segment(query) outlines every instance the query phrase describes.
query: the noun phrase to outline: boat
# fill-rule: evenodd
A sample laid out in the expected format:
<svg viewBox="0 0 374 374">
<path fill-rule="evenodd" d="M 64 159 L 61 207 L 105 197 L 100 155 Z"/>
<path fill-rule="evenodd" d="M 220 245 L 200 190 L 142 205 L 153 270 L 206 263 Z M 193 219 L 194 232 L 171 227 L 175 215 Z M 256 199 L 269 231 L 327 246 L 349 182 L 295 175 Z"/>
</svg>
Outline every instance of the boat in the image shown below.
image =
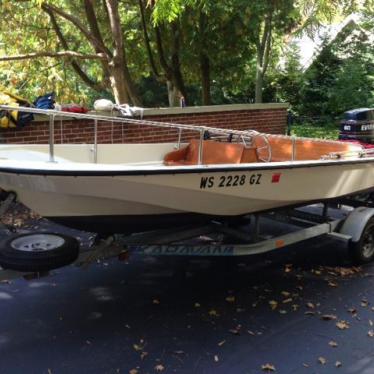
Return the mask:
<svg viewBox="0 0 374 374">
<path fill-rule="evenodd" d="M 192 223 L 235 218 L 255 213 L 328 200 L 374 190 L 374 156 L 371 150 L 354 143 L 266 134 L 251 130 L 245 131 L 148 121 L 141 119 L 114 117 L 92 114 L 76 114 L 30 108 L 18 108 L 23 111 L 50 116 L 50 144 L 0 144 L 0 188 L 16 194 L 19 201 L 45 218 L 78 229 L 107 234 L 116 233 L 132 233 L 164 227 L 169 228 Z M 169 128 L 176 129 L 176 142 L 140 144 L 97 144 L 96 139 L 94 144 L 54 144 L 54 116 L 94 119 L 96 131 L 98 122 L 103 121 Z M 8 106 L 0 106 L 0 110 L 9 110 Z M 185 140 L 182 133 L 188 134 Z"/>
</svg>

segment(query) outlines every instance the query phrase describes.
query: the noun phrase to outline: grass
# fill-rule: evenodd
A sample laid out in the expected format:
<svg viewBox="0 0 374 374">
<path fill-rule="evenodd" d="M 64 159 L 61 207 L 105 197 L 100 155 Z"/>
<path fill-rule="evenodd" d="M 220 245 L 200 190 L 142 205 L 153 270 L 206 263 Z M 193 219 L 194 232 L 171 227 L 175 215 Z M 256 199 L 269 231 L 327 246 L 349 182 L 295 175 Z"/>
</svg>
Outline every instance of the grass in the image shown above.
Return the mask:
<svg viewBox="0 0 374 374">
<path fill-rule="evenodd" d="M 291 135 L 302 137 L 315 138 L 328 139 L 337 140 L 338 138 L 339 130 L 338 126 L 334 123 L 328 123 L 324 125 L 320 125 L 310 124 L 304 123 L 306 124 L 299 124 L 291 126 Z"/>
</svg>

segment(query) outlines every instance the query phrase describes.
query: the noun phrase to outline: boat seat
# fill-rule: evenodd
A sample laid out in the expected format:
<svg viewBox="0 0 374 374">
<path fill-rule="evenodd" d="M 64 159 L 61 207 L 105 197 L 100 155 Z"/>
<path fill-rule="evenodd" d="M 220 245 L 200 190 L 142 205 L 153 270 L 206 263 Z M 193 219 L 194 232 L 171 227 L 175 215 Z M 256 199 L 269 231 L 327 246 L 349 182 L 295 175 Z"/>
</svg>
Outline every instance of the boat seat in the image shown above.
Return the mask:
<svg viewBox="0 0 374 374">
<path fill-rule="evenodd" d="M 243 144 L 220 142 L 208 140 L 203 142 L 203 157 L 202 164 L 235 164 L 251 162 L 258 162 L 257 154 L 255 148 L 246 148 Z M 189 145 L 178 150 L 173 151 L 165 155 L 164 160 L 164 164 L 169 166 L 178 165 L 193 165 L 198 164 L 199 150 L 199 140 L 194 139 L 190 141 Z"/>
<path fill-rule="evenodd" d="M 313 139 L 297 138 L 295 145 L 295 160 L 318 160 L 331 153 L 340 152 L 358 151 L 363 150 L 361 146 L 357 144 L 346 142 Z M 272 155 L 271 162 L 283 161 L 290 161 L 292 158 L 292 139 L 291 137 L 275 135 L 268 135 L 268 140 L 271 147 Z"/>
<path fill-rule="evenodd" d="M 260 162 L 256 147 L 245 147 L 244 144 L 237 143 L 220 142 L 209 140 L 203 142 L 203 164 L 228 164 L 251 163 Z M 309 139 L 299 138 L 295 140 L 295 160 L 317 160 L 332 153 L 340 153 L 363 150 L 361 146 L 354 143 L 314 139 Z M 194 165 L 198 164 L 199 145 L 199 140 L 193 139 L 187 146 L 169 153 L 164 157 L 164 164 L 169 166 L 178 165 Z M 292 161 L 292 150 L 293 146 L 291 137 L 279 135 L 266 135 L 271 149 L 271 162 Z M 263 144 L 257 144 L 260 155 L 268 156 L 268 150 L 264 149 Z M 254 142 L 256 144 L 256 138 Z"/>
</svg>

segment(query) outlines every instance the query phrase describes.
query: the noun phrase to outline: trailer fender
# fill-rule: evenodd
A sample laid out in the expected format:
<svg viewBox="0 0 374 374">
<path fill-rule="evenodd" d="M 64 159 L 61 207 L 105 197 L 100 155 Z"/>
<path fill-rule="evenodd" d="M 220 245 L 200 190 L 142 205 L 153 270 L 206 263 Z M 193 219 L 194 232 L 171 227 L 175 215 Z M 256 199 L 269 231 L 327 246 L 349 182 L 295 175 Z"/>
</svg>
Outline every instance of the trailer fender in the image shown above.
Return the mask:
<svg viewBox="0 0 374 374">
<path fill-rule="evenodd" d="M 348 215 L 339 231 L 342 234 L 346 235 L 351 236 L 351 242 L 357 242 L 359 241 L 364 230 L 368 222 L 374 215 L 374 208 L 363 207 L 359 207 L 355 209 Z"/>
</svg>

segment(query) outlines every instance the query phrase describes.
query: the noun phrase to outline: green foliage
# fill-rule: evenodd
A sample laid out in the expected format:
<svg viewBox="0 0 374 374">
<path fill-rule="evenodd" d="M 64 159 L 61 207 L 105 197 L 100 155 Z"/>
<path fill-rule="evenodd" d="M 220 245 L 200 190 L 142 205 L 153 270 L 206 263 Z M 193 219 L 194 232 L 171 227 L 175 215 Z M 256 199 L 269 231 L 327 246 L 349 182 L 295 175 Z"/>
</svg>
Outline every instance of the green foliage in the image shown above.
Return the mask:
<svg viewBox="0 0 374 374">
<path fill-rule="evenodd" d="M 328 114 L 334 116 L 351 107 L 373 105 L 374 78 L 372 45 L 360 37 L 346 40 L 335 46 L 326 46 L 312 67 L 304 74 L 300 66 L 297 48 L 291 45 L 285 62 L 281 62 L 285 53 L 285 40 L 294 33 L 304 29 L 313 34 L 320 23 L 331 19 L 344 11 L 350 11 L 348 5 L 353 1 L 303 0 L 258 1 L 236 0 L 144 0 L 150 45 L 158 71 L 162 71 L 156 44 L 155 24 L 160 28 L 167 64 L 172 65 L 176 24 L 179 40 L 179 65 L 189 99 L 189 105 L 201 105 L 202 79 L 201 58 L 206 57 L 209 61 L 209 76 L 213 104 L 246 102 L 254 102 L 258 38 L 264 31 L 264 18 L 272 16 L 271 50 L 269 65 L 265 76 L 263 95 L 264 101 L 286 101 L 290 103 L 294 111 L 312 115 Z M 3 85 L 32 100 L 37 96 L 48 91 L 55 91 L 60 102 L 74 102 L 90 104 L 99 97 L 113 98 L 110 89 L 99 92 L 88 87 L 75 73 L 68 59 L 42 58 L 26 61 L 0 62 L 0 78 Z M 18 1 L 2 0 L 0 14 L 6 22 L 0 23 L 0 55 L 11 55 L 43 51 L 63 51 L 48 16 L 42 9 L 43 0 Z M 145 106 L 167 106 L 167 94 L 164 80 L 154 76 L 150 67 L 142 28 L 138 0 L 118 2 L 129 70 Z M 58 22 L 71 50 L 86 54 L 95 52 L 77 28 L 59 16 Z M 88 28 L 83 2 L 68 0 L 55 0 L 48 2 L 74 15 Z M 112 36 L 103 2 L 94 1 L 99 26 L 105 44 L 109 46 L 113 44 Z M 88 77 L 105 86 L 104 74 L 102 64 L 95 60 L 81 60 L 79 64 Z M 367 17 L 362 27 L 372 33 L 372 11 L 369 5 L 370 0 L 366 0 Z"/>
<path fill-rule="evenodd" d="M 153 16 L 153 20 L 155 24 L 159 24 L 164 21 L 171 22 L 177 19 L 183 12 L 185 8 L 186 2 L 182 0 L 156 0 L 155 4 L 152 16 Z"/>
<path fill-rule="evenodd" d="M 272 70 L 272 80 L 274 84 L 275 95 L 276 101 L 287 102 L 289 103 L 291 108 L 295 108 L 301 101 L 300 88 L 302 84 L 303 74 L 303 69 L 300 62 L 301 57 L 299 49 L 296 44 L 290 44 L 284 59 L 284 61 L 280 68 Z"/>
<path fill-rule="evenodd" d="M 92 90 L 87 87 L 73 71 L 68 61 L 51 58 L 4 62 L 0 62 L 0 78 L 3 86 L 18 93 L 32 101 L 38 96 L 51 91 L 55 91 L 59 102 L 75 102 L 85 104 L 91 103 Z M 58 51 L 60 47 L 52 29 L 48 15 L 40 9 L 40 1 L 26 2 L 9 2 L 2 3 L 1 16 L 8 21 L 0 24 L 0 55 L 11 55 L 41 51 Z M 72 45 L 80 47 L 75 50 L 82 52 L 93 52 L 83 40 L 77 30 L 66 23 L 62 23 L 62 27 Z M 100 78 L 101 71 L 98 62 L 82 62 L 82 66 L 91 74 Z M 75 15 L 78 10 L 74 8 Z"/>
<path fill-rule="evenodd" d="M 315 138 L 325 139 L 338 140 L 339 130 L 338 125 L 333 122 L 327 122 L 323 125 L 317 125 L 309 123 L 298 124 L 291 126 L 291 135 L 302 137 Z"/>
<path fill-rule="evenodd" d="M 373 35 L 373 22 L 367 22 L 364 29 L 354 23 L 348 25 L 331 44 L 326 42 L 320 54 L 304 75 L 300 95 L 300 102 L 296 105 L 299 112 L 309 115 L 325 115 L 336 116 L 347 110 L 357 107 L 374 106 L 374 60 L 371 40 L 369 35 Z"/>
</svg>

